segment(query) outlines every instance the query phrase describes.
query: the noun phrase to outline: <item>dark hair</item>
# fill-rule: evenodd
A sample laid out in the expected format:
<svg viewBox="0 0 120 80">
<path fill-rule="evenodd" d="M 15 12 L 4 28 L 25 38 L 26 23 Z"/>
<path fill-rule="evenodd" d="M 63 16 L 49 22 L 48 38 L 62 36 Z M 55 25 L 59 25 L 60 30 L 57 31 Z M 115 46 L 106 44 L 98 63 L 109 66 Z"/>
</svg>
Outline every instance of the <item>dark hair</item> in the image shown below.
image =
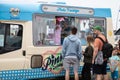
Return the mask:
<svg viewBox="0 0 120 80">
<path fill-rule="evenodd" d="M 71 32 L 72 30 L 72 34 L 76 34 L 77 32 L 77 28 L 76 27 L 72 27 Z"/>
</svg>

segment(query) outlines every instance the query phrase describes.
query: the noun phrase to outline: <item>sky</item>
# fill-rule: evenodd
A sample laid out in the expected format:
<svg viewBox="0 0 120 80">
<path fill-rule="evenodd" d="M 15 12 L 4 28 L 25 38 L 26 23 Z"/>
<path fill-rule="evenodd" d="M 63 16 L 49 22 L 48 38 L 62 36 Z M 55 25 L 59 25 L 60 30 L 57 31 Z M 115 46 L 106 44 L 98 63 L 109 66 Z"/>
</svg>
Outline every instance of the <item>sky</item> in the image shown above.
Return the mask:
<svg viewBox="0 0 120 80">
<path fill-rule="evenodd" d="M 0 3 L 19 3 L 17 2 L 22 3 L 32 3 L 36 2 L 34 3 L 39 2 L 64 2 L 68 5 L 73 6 L 85 7 L 89 7 L 93 8 L 91 7 L 102 8 L 111 8 L 112 16 L 113 20 L 112 18 L 113 24 L 113 29 L 116 30 L 114 29 L 119 29 L 120 28 L 120 24 L 119 26 L 117 26 L 117 22 L 118 12 L 120 8 L 120 0 L 0 0 Z"/>
</svg>

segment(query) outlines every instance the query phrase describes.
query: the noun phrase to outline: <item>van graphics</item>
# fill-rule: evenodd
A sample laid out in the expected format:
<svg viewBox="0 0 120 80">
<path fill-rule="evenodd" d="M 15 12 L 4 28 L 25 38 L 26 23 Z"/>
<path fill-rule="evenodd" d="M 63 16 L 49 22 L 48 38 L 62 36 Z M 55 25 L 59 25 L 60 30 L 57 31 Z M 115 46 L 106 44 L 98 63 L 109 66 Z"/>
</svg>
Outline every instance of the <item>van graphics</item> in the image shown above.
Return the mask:
<svg viewBox="0 0 120 80">
<path fill-rule="evenodd" d="M 18 8 L 10 8 L 10 12 L 11 14 L 10 19 L 19 19 L 19 16 L 18 16 L 20 12 L 20 9 Z"/>
<path fill-rule="evenodd" d="M 54 52 L 55 51 L 50 51 L 51 52 L 51 55 L 50 55 L 43 60 L 43 65 L 42 70 L 48 70 L 53 73 L 57 74 L 61 72 L 63 68 L 62 61 L 62 56 L 60 50 L 59 49 L 61 48 L 59 48 Z M 48 53 L 49 51 L 47 51 Z M 46 55 L 47 54 L 48 54 L 47 52 Z"/>
</svg>

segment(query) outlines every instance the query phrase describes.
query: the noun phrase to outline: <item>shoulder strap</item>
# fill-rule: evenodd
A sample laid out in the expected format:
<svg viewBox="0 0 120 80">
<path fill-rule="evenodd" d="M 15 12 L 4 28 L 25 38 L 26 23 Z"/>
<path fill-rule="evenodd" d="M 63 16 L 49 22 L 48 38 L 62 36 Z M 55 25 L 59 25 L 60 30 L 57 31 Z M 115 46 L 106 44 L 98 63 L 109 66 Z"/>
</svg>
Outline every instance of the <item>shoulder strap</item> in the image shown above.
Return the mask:
<svg viewBox="0 0 120 80">
<path fill-rule="evenodd" d="M 100 37 L 96 37 L 98 38 L 104 43 L 106 42 Z"/>
</svg>

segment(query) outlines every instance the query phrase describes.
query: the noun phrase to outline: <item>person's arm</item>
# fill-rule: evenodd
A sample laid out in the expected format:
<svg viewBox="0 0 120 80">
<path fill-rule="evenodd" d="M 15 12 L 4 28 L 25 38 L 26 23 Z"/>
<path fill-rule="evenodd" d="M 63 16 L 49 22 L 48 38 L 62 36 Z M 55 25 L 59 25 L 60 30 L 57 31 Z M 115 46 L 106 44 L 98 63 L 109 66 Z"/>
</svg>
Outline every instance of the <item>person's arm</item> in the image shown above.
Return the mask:
<svg viewBox="0 0 120 80">
<path fill-rule="evenodd" d="M 62 55 L 63 59 L 64 59 L 66 52 L 66 37 L 63 42 L 62 49 Z"/>
<path fill-rule="evenodd" d="M 120 59 L 117 55 L 116 57 L 114 70 L 119 66 L 119 63 Z"/>
<path fill-rule="evenodd" d="M 111 62 L 108 63 L 108 64 L 110 68 L 110 71 L 113 72 L 114 70 L 112 68 Z"/>
<path fill-rule="evenodd" d="M 78 59 L 80 60 L 82 56 L 82 49 L 80 39 L 79 41 L 78 48 L 77 52 L 78 50 Z"/>
<path fill-rule="evenodd" d="M 115 62 L 116 64 L 113 69 L 113 71 L 118 67 L 119 63 L 120 62 L 116 60 Z"/>
<path fill-rule="evenodd" d="M 116 60 L 112 60 L 114 61 L 114 65 L 110 63 L 110 68 L 111 72 L 114 72 L 115 70 L 118 66 L 119 62 Z"/>
<path fill-rule="evenodd" d="M 93 55 L 92 64 L 94 64 L 95 59 L 98 52 L 99 47 L 98 42 L 98 40 L 96 38 L 94 44 L 94 48 Z"/>
</svg>

